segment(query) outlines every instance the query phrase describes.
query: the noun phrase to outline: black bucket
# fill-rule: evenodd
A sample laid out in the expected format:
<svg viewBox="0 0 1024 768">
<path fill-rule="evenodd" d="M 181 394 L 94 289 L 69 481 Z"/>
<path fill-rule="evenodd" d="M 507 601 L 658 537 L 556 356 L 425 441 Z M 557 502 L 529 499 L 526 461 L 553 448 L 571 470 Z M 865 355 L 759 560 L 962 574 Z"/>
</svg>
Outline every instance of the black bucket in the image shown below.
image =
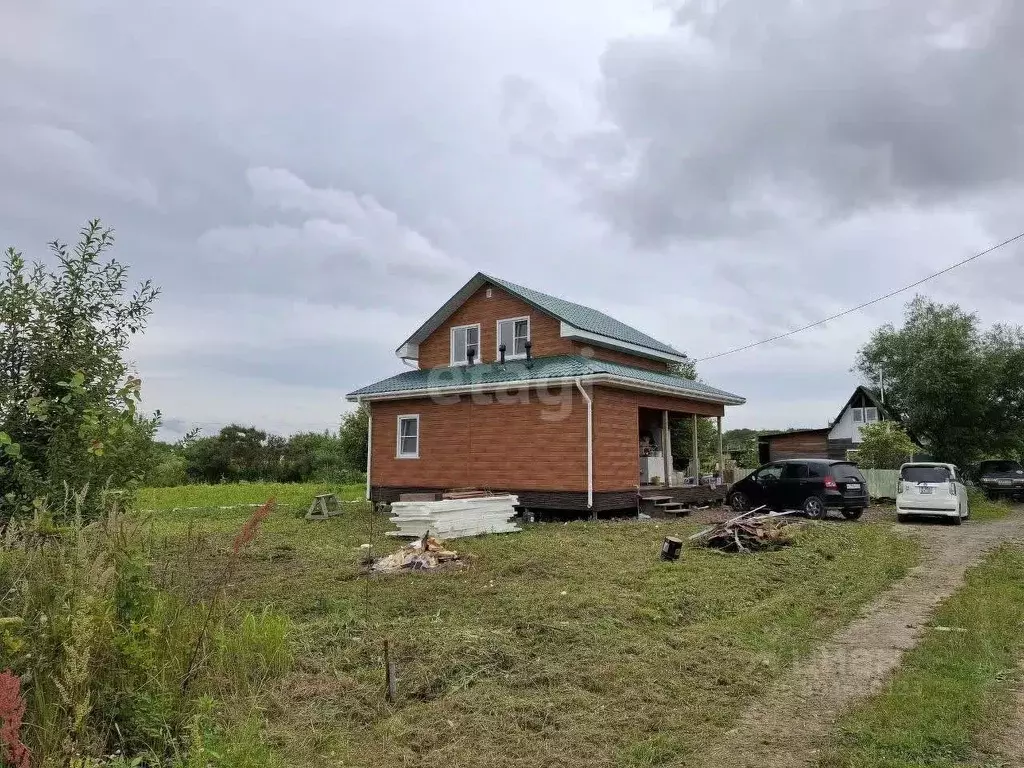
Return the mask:
<svg viewBox="0 0 1024 768">
<path fill-rule="evenodd" d="M 661 560 L 672 561 L 679 559 L 683 541 L 675 537 L 665 537 L 661 551 Z"/>
</svg>

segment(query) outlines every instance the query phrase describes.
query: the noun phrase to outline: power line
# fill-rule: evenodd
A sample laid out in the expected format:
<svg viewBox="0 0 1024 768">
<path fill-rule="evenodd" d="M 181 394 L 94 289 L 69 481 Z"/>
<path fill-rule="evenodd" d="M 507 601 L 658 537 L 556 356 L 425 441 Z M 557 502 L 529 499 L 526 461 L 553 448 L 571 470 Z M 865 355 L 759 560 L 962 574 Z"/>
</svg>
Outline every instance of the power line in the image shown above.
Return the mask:
<svg viewBox="0 0 1024 768">
<path fill-rule="evenodd" d="M 1012 237 L 917 281 L 865 302 L 799 328 L 768 338 L 712 355 L 699 358 L 694 362 L 702 362 L 719 358 L 785 338 L 821 325 L 870 306 L 890 298 L 949 272 L 999 249 L 1024 237 L 1024 231 Z"/>
</svg>

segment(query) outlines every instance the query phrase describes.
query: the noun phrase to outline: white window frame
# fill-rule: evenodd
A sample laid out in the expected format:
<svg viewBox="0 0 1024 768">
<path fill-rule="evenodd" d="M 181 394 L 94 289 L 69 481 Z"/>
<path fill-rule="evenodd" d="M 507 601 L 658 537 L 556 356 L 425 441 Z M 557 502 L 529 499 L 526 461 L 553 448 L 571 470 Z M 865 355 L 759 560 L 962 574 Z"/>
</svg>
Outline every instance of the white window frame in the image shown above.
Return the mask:
<svg viewBox="0 0 1024 768">
<path fill-rule="evenodd" d="M 880 415 L 877 407 L 864 407 L 864 424 L 872 423 L 876 422 L 880 420 Z M 874 414 L 874 418 L 869 420 L 868 416 L 868 412 L 873 410 Z"/>
<path fill-rule="evenodd" d="M 396 458 L 401 459 L 418 459 L 421 436 L 420 427 L 420 418 L 419 414 L 403 414 L 397 416 L 396 423 Z M 416 449 L 414 453 L 404 453 L 402 449 L 402 422 L 413 419 L 416 423 Z"/>
<path fill-rule="evenodd" d="M 468 351 L 469 345 L 467 337 L 466 349 L 464 351 L 467 359 L 462 361 L 456 361 L 454 357 L 455 343 L 454 344 L 456 330 L 475 328 L 477 331 L 478 341 L 475 346 L 476 348 L 475 362 L 483 362 L 481 351 L 482 344 L 481 327 L 479 323 L 474 323 L 456 326 L 452 326 L 450 330 L 450 366 L 468 365 Z"/>
<path fill-rule="evenodd" d="M 864 424 L 864 408 L 852 408 L 852 415 L 853 423 L 858 424 Z M 861 417 L 858 419 L 858 415 Z"/>
<path fill-rule="evenodd" d="M 532 331 L 532 324 L 530 316 L 519 316 L 521 317 L 503 318 L 496 321 L 496 359 L 500 359 L 500 352 L 501 338 L 500 327 L 502 323 L 513 322 L 513 348 L 514 350 L 515 332 L 514 323 L 524 321 L 527 323 L 527 329 L 526 340 L 530 342 Z M 516 354 L 511 353 L 507 348 L 506 351 L 505 360 L 526 359 L 526 353 Z"/>
</svg>

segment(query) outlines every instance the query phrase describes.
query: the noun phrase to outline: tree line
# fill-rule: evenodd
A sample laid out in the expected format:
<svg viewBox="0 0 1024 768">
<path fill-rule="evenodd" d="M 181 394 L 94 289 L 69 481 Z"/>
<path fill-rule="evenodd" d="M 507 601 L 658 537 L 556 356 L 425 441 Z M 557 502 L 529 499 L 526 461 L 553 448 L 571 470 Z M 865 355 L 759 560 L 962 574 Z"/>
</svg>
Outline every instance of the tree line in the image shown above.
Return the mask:
<svg viewBox="0 0 1024 768">
<path fill-rule="evenodd" d="M 343 417 L 338 431 L 306 432 L 284 437 L 249 426 L 234 424 L 223 427 L 216 435 L 202 436 L 193 432 L 174 444 L 159 442 L 155 444 L 155 460 L 145 479 L 147 486 L 171 486 L 189 483 L 256 482 L 323 482 L 354 483 L 364 481 L 368 435 L 368 410 L 363 406 Z"/>
</svg>

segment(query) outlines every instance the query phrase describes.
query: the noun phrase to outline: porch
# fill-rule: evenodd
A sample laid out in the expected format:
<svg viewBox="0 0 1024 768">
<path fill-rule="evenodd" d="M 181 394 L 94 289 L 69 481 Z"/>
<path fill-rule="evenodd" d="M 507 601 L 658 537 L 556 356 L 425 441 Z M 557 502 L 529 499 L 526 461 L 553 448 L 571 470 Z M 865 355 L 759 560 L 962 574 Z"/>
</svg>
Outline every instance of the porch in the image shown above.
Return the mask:
<svg viewBox="0 0 1024 768">
<path fill-rule="evenodd" d="M 644 407 L 637 407 L 639 451 L 638 509 L 647 514 L 658 516 L 686 514 L 690 508 L 724 503 L 726 489 L 722 481 L 725 460 L 722 442 L 722 416 L 709 417 L 701 414 Z"/>
<path fill-rule="evenodd" d="M 658 410 L 640 406 L 637 410 L 639 466 L 638 485 L 642 488 L 649 486 L 685 488 L 713 484 L 715 478 L 722 479 L 725 462 L 722 438 L 722 416 L 709 417 L 698 414 L 667 410 Z M 714 419 L 714 427 L 709 429 L 710 419 Z M 674 440 L 685 444 L 673 445 Z"/>
</svg>

